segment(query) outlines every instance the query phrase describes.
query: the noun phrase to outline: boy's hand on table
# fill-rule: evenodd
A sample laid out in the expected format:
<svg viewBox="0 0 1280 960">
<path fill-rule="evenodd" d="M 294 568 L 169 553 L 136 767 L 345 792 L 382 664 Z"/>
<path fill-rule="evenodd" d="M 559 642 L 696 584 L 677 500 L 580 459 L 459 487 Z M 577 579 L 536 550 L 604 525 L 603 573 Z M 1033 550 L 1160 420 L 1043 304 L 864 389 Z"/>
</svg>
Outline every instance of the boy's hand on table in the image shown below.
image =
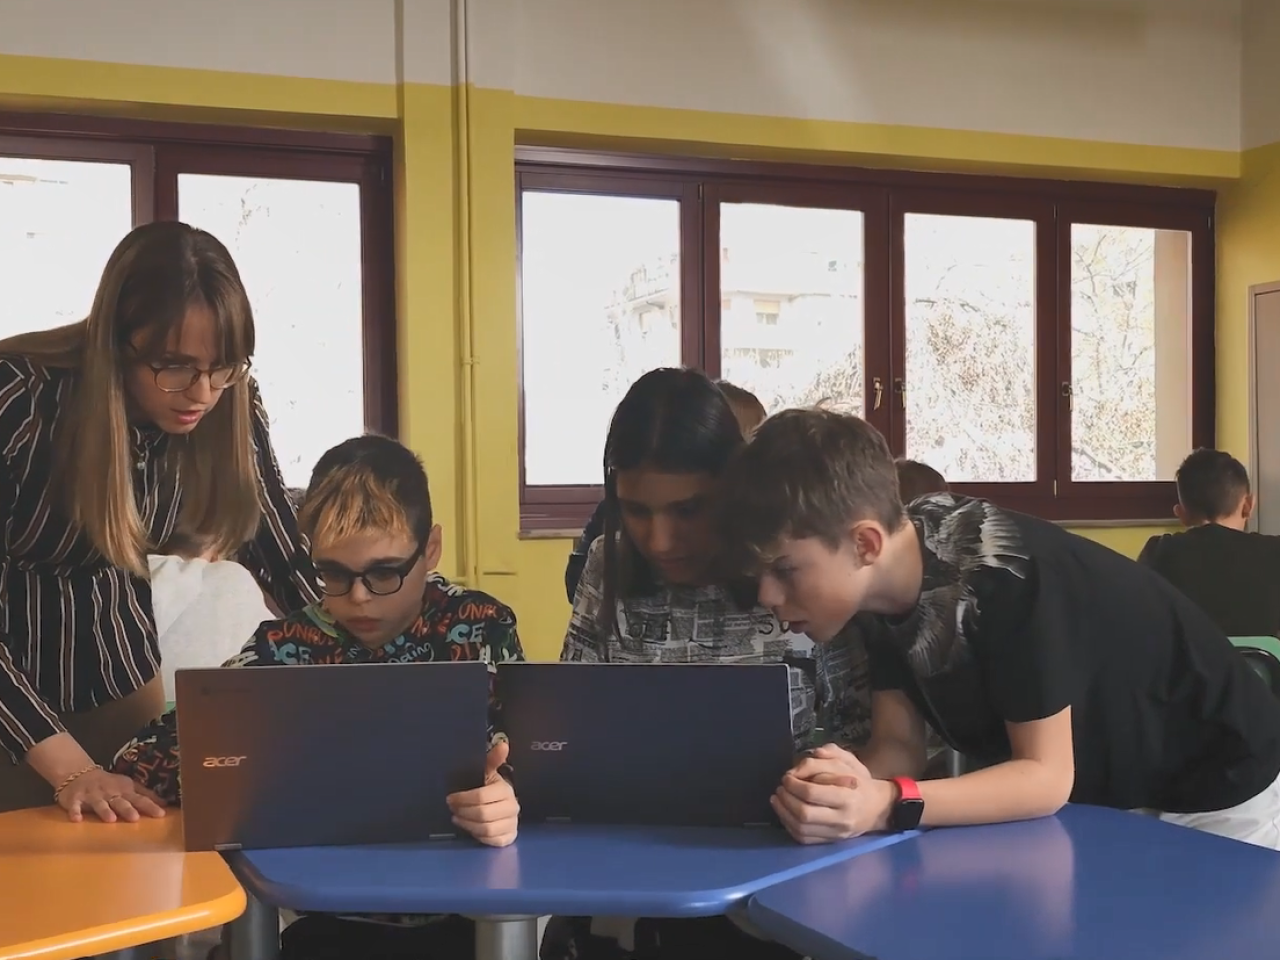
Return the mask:
<svg viewBox="0 0 1280 960">
<path fill-rule="evenodd" d="M 891 783 L 874 779 L 864 765 L 853 754 L 834 745 L 827 745 L 813 750 L 786 774 L 771 800 L 771 804 L 788 833 L 798 842 L 805 844 L 836 842 L 886 828 L 895 790 Z"/>
<path fill-rule="evenodd" d="M 480 842 L 489 846 L 502 847 L 511 844 L 517 837 L 519 808 L 512 785 L 502 777 L 499 771 L 507 762 L 510 745 L 502 739 L 491 748 L 486 759 L 485 785 L 479 788 L 449 795 L 446 800 L 452 812 L 454 824 Z"/>
</svg>

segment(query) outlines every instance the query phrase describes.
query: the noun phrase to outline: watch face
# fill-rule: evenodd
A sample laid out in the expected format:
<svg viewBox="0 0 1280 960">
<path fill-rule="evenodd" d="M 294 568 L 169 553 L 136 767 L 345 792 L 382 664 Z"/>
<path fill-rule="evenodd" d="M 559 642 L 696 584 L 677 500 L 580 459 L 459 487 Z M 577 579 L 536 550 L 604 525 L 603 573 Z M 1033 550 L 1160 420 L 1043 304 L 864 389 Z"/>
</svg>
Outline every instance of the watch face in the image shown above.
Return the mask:
<svg viewBox="0 0 1280 960">
<path fill-rule="evenodd" d="M 895 830 L 912 830 L 919 826 L 924 811 L 924 801 L 920 799 L 901 799 L 895 805 L 892 818 L 892 825 Z"/>
</svg>

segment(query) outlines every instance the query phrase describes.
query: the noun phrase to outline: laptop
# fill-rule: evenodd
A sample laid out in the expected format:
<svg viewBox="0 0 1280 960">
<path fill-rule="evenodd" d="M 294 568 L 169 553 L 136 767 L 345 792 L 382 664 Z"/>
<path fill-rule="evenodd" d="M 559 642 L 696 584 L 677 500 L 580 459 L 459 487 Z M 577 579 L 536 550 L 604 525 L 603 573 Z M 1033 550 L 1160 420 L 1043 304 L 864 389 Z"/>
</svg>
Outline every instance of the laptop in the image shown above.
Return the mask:
<svg viewBox="0 0 1280 960">
<path fill-rule="evenodd" d="M 778 824 L 768 800 L 796 759 L 791 720 L 789 670 L 785 664 L 752 665 L 517 663 L 498 666 L 498 692 L 510 745 L 509 762 L 523 822 L 713 826 L 762 826 Z"/>
<path fill-rule="evenodd" d="M 483 784 L 488 719 L 489 673 L 484 662 L 453 663 L 309 665 L 304 668 L 180 669 L 175 676 L 186 850 L 195 851 L 422 841 L 456 836 L 445 796 Z"/>
</svg>

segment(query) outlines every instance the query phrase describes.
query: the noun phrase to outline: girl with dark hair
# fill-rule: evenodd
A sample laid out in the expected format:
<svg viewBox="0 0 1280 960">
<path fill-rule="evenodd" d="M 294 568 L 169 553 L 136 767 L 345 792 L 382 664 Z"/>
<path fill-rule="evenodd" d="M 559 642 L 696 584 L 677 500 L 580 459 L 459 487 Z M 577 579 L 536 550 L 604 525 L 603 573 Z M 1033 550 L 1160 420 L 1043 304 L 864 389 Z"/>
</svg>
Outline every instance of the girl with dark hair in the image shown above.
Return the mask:
<svg viewBox="0 0 1280 960">
<path fill-rule="evenodd" d="M 601 501 L 577 541 L 566 565 L 565 580 L 568 601 L 573 604 L 591 544 L 604 533 L 604 522 L 607 511 L 607 502 Z M 763 404 L 752 392 L 720 379 L 716 385 L 724 395 L 744 437 L 749 436 L 767 415 Z"/>
<path fill-rule="evenodd" d="M 809 639 L 784 632 L 771 614 L 755 606 L 752 586 L 744 583 L 739 591 L 718 577 L 719 547 L 713 497 L 720 475 L 744 442 L 738 420 L 721 390 L 697 370 L 660 368 L 643 375 L 633 386 L 616 409 L 607 438 L 604 457 L 603 535 L 589 549 L 561 659 L 621 662 L 686 659 L 692 662 L 749 659 L 779 660 L 798 643 L 807 651 Z M 676 647 L 685 647 L 682 657 L 671 656 Z"/>
<path fill-rule="evenodd" d="M 755 585 L 723 578 L 715 501 L 720 478 L 745 441 L 738 418 L 722 390 L 702 373 L 665 367 L 642 375 L 619 404 L 609 428 L 604 457 L 604 532 L 589 549 L 560 660 L 625 663 L 791 663 L 793 727 L 800 747 L 810 746 L 818 713 L 836 729 L 827 730 L 822 742 L 860 743 L 867 735 L 862 699 L 847 695 L 853 663 L 842 660 L 830 674 L 811 659 L 809 638 L 786 630 L 769 611 L 755 604 Z M 548 927 L 542 951 L 543 960 L 599 960 L 649 954 L 660 940 L 662 960 L 685 955 L 681 943 L 700 956 L 793 957 L 791 951 L 747 935 L 725 918 L 668 922 L 556 917 Z"/>
</svg>

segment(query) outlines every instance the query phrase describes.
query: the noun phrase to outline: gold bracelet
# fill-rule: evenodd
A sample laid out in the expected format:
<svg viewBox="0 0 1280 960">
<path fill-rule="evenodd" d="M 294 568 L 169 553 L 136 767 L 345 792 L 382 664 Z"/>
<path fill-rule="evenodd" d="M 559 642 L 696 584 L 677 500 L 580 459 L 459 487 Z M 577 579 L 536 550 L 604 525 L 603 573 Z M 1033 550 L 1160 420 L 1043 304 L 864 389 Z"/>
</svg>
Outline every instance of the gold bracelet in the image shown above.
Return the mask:
<svg viewBox="0 0 1280 960">
<path fill-rule="evenodd" d="M 59 800 L 61 795 L 69 785 L 81 777 L 90 772 L 103 769 L 100 764 L 94 763 L 76 772 L 64 779 L 54 792 L 53 799 L 56 804 Z"/>
</svg>

